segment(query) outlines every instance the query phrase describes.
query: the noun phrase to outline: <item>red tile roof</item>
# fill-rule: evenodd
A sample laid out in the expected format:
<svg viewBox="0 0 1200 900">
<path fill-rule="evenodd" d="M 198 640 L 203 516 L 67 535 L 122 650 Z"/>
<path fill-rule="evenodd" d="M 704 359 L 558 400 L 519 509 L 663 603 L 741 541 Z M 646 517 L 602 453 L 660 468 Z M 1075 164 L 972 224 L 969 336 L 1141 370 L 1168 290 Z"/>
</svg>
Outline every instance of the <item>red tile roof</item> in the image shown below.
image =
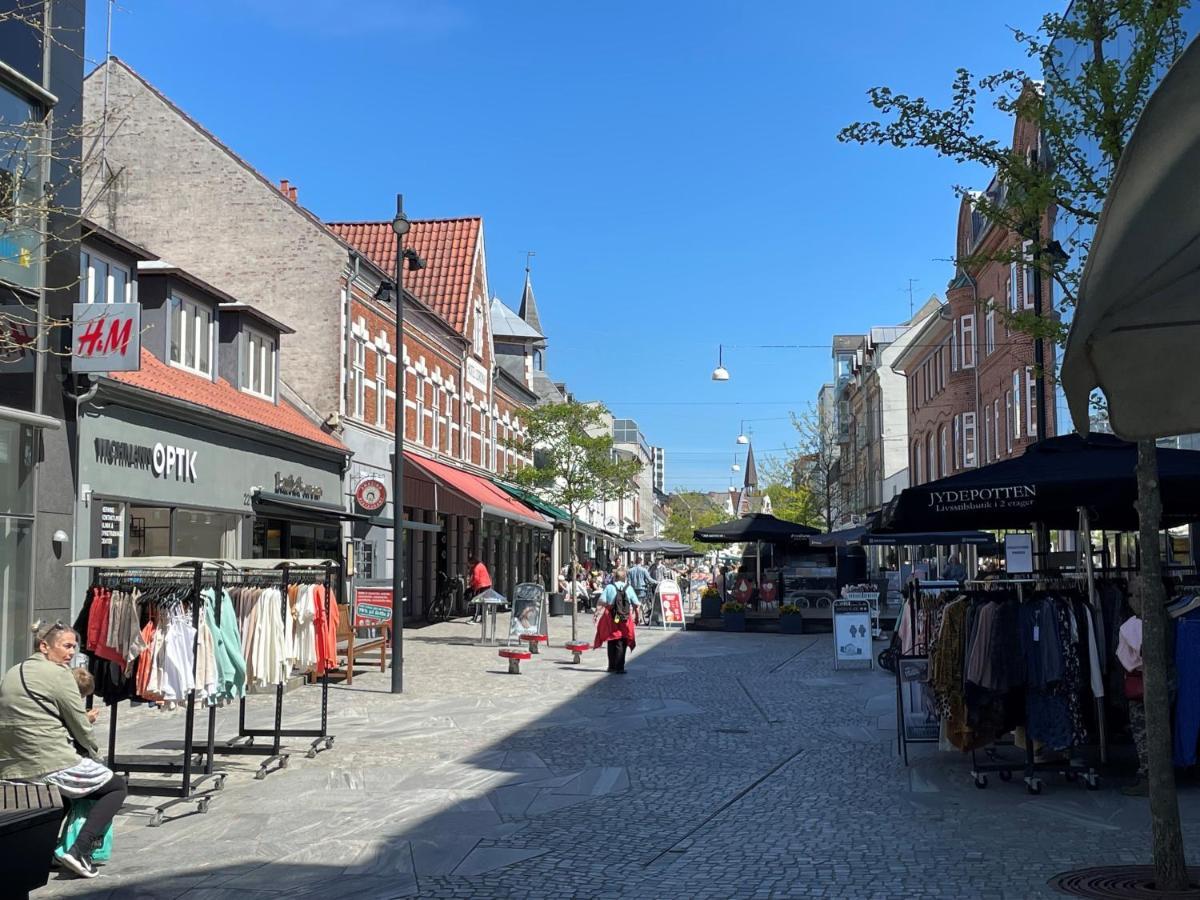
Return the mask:
<svg viewBox="0 0 1200 900">
<path fill-rule="evenodd" d="M 465 335 L 474 260 L 482 229 L 482 220 L 478 217 L 413 221 L 411 229 L 405 239 L 405 246 L 416 251 L 426 261 L 426 268 L 418 271 L 404 271 L 404 289 L 423 301 L 446 320 L 459 333 Z M 396 259 L 396 236 L 389 222 L 370 222 L 326 223 L 333 233 L 365 255 L 369 261 L 389 274 L 394 272 Z"/>
<path fill-rule="evenodd" d="M 132 372 L 112 373 L 109 377 L 116 381 L 139 389 L 201 406 L 219 415 L 224 415 L 269 428 L 344 452 L 350 452 L 341 442 L 325 432 L 282 398 L 277 404 L 255 397 L 237 389 L 226 380 L 218 378 L 215 382 L 168 365 L 143 348 L 141 355 L 141 370 Z"/>
</svg>

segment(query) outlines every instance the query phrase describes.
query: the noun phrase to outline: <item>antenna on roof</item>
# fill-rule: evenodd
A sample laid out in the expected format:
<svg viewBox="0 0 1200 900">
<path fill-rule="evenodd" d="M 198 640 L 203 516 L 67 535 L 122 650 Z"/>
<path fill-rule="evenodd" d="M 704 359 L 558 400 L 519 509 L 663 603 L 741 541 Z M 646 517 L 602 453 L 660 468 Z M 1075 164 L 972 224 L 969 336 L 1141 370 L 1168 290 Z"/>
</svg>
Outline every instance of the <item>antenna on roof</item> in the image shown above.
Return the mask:
<svg viewBox="0 0 1200 900">
<path fill-rule="evenodd" d="M 108 139 L 107 128 L 109 105 L 109 83 L 112 54 L 112 29 L 114 0 L 109 0 L 107 7 L 105 66 L 104 78 L 100 146 L 100 170 L 102 179 L 107 177 L 107 167 L 106 152 Z"/>
<path fill-rule="evenodd" d="M 536 251 L 527 251 L 526 257 L 527 255 L 525 270 L 528 276 L 531 270 L 531 261 L 532 257 L 536 255 Z"/>
<path fill-rule="evenodd" d="M 909 302 L 909 321 L 911 322 L 914 312 L 913 289 L 913 285 L 919 281 L 919 279 L 909 278 L 907 281 L 907 290 Z"/>
</svg>

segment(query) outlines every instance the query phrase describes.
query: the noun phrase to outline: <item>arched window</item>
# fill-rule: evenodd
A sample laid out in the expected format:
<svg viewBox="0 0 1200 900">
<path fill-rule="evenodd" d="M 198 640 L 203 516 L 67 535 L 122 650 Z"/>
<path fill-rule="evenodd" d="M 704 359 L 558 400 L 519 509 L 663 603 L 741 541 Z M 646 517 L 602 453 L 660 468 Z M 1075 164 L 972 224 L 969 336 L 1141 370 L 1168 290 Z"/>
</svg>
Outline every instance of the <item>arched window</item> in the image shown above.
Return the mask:
<svg viewBox="0 0 1200 900">
<path fill-rule="evenodd" d="M 533 353 L 533 365 L 535 371 L 543 371 L 544 367 L 543 351 L 539 349 L 535 349 Z"/>
<path fill-rule="evenodd" d="M 931 481 L 938 478 L 937 462 L 935 444 L 935 436 L 932 432 L 927 436 L 926 443 L 926 480 Z"/>
<path fill-rule="evenodd" d="M 922 483 L 922 475 L 923 471 L 922 462 L 922 444 L 919 438 L 914 444 L 913 448 L 912 469 L 912 483 L 915 485 Z"/>
<path fill-rule="evenodd" d="M 945 477 L 948 473 L 947 465 L 948 455 L 948 445 L 947 430 L 944 424 L 939 428 L 939 453 L 938 460 L 939 470 L 941 477 Z"/>
</svg>

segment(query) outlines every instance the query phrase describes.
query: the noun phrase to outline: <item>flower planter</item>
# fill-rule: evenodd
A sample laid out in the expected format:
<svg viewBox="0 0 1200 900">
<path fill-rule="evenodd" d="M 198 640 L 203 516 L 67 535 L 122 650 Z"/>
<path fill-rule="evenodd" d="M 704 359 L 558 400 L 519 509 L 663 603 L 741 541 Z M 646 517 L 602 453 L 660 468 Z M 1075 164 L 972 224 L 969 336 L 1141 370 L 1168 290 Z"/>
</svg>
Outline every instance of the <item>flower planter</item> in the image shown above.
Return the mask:
<svg viewBox="0 0 1200 900">
<path fill-rule="evenodd" d="M 721 616 L 721 600 L 719 596 L 712 597 L 701 597 L 701 618 L 717 618 Z"/>
<path fill-rule="evenodd" d="M 746 616 L 744 612 L 741 613 L 722 613 L 723 630 L 727 632 L 744 632 L 746 629 Z"/>
<path fill-rule="evenodd" d="M 789 614 L 780 616 L 780 625 L 781 633 L 788 634 L 803 634 L 804 624 L 804 617 L 800 614 Z"/>
</svg>

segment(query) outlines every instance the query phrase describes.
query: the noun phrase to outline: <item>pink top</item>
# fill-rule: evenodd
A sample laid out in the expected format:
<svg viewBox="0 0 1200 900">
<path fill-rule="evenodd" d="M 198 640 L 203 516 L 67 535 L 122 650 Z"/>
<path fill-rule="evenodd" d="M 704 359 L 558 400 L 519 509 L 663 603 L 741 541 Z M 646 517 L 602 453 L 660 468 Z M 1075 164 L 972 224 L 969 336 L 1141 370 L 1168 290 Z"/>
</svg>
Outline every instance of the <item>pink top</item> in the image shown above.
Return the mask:
<svg viewBox="0 0 1200 900">
<path fill-rule="evenodd" d="M 1142 670 L 1143 661 L 1141 653 L 1142 641 L 1142 620 L 1138 617 L 1134 616 L 1125 621 L 1120 627 L 1118 647 L 1116 653 L 1118 658 L 1125 669 L 1130 672 Z"/>
</svg>

